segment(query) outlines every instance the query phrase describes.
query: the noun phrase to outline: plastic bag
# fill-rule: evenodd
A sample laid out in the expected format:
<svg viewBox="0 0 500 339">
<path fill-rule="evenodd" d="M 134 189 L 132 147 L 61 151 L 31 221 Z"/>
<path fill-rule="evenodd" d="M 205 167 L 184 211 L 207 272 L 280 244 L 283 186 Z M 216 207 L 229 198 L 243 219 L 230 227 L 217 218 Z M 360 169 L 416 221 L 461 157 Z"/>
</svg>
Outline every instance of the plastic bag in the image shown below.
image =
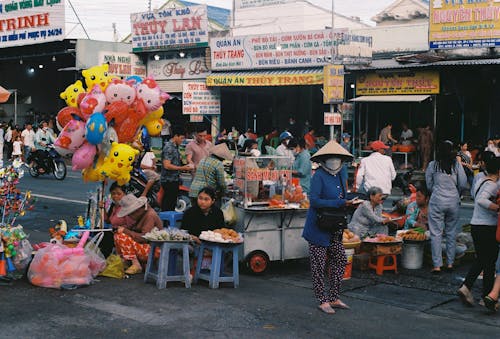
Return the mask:
<svg viewBox="0 0 500 339">
<path fill-rule="evenodd" d="M 233 199 L 230 199 L 221 209 L 223 213 L 224 219 L 227 225 L 232 225 L 236 224 L 237 220 L 237 217 L 236 210 L 233 203 Z"/>
<path fill-rule="evenodd" d="M 30 262 L 31 260 L 33 249 L 28 239 L 22 239 L 16 251 L 16 256 L 14 256 L 13 261 L 14 264 L 17 270 L 21 272 L 25 272 L 24 271 Z"/>
<path fill-rule="evenodd" d="M 112 278 L 123 279 L 125 275 L 124 270 L 124 266 L 120 256 L 119 256 L 115 254 L 110 254 L 106 260 L 106 268 L 98 275 Z"/>
<path fill-rule="evenodd" d="M 61 286 L 66 286 L 73 285 L 78 286 L 90 284 L 93 278 L 90 268 L 91 258 L 80 248 L 71 249 L 64 245 L 58 244 L 50 244 L 46 247 L 38 250 L 32 262 L 28 271 L 28 278 L 33 285 L 50 288 L 61 288 Z"/>
<path fill-rule="evenodd" d="M 98 232 L 94 237 L 89 240 L 85 246 L 85 253 L 89 256 L 90 260 L 89 267 L 91 271 L 92 277 L 95 277 L 102 271 L 106 268 L 106 260 L 99 247 L 100 244 L 104 236 L 104 232 Z"/>
</svg>

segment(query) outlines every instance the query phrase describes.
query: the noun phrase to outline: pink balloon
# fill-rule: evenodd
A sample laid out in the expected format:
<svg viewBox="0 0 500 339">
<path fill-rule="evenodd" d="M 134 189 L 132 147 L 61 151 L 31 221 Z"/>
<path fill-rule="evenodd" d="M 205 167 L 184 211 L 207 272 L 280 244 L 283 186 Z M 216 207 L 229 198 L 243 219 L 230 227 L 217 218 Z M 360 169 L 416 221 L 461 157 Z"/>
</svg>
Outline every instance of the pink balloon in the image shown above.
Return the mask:
<svg viewBox="0 0 500 339">
<path fill-rule="evenodd" d="M 94 158 L 96 154 L 96 146 L 86 142 L 73 154 L 72 161 L 72 170 L 82 170 L 92 165 Z"/>
<path fill-rule="evenodd" d="M 71 154 L 75 151 L 82 145 L 85 140 L 85 122 L 77 120 L 71 119 L 66 125 L 63 129 L 54 143 L 58 152 L 62 155 L 66 155 Z"/>
</svg>

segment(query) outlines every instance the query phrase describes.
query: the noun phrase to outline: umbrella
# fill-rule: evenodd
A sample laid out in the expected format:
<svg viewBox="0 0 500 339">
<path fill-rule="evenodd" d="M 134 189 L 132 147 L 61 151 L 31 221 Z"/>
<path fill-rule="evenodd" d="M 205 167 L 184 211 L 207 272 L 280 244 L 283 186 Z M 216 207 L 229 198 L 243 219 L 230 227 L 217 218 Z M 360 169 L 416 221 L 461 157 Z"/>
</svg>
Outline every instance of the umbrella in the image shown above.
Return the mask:
<svg viewBox="0 0 500 339">
<path fill-rule="evenodd" d="M 0 86 L 0 103 L 4 103 L 8 101 L 9 98 L 11 93 L 7 90 Z"/>
</svg>

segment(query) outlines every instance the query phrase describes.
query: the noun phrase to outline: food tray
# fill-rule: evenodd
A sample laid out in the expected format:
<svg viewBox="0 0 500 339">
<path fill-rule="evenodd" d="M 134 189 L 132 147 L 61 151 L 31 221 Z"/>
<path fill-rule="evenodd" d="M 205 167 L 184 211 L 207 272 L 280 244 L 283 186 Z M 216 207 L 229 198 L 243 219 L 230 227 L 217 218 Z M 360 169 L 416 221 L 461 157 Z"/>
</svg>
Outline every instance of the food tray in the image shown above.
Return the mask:
<svg viewBox="0 0 500 339">
<path fill-rule="evenodd" d="M 393 245 L 402 244 L 403 240 L 398 240 L 390 242 L 371 241 L 364 240 L 363 239 L 363 243 L 378 245 Z"/>
<path fill-rule="evenodd" d="M 221 244 L 225 245 L 229 244 L 231 244 L 229 245 L 234 244 L 234 245 L 243 243 L 243 239 L 241 242 L 223 242 L 213 241 L 207 240 L 200 238 L 200 240 L 208 243 Z"/>
<path fill-rule="evenodd" d="M 351 249 L 359 247 L 361 245 L 361 241 L 357 241 L 359 242 L 343 242 L 343 245 L 345 249 Z"/>
<path fill-rule="evenodd" d="M 178 240 L 180 241 L 172 240 L 153 240 L 143 237 L 143 238 L 149 242 L 153 242 L 170 243 L 188 243 L 191 241 L 189 240 Z"/>
</svg>

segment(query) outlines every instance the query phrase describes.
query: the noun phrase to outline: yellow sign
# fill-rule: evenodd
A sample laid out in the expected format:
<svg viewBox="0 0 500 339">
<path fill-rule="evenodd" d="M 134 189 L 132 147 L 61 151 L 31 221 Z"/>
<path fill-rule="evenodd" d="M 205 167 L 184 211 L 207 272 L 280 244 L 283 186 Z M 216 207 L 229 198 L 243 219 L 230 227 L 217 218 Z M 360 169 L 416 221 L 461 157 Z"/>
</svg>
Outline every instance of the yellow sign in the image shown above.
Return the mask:
<svg viewBox="0 0 500 339">
<path fill-rule="evenodd" d="M 431 49 L 446 48 L 488 47 L 500 46 L 500 3 L 496 0 L 489 0 L 457 1 L 434 0 L 430 2 L 429 33 L 429 43 Z"/>
<path fill-rule="evenodd" d="M 324 68 L 323 99 L 324 97 L 323 103 L 326 104 L 335 103 L 339 103 L 343 102 L 344 98 L 344 65 L 326 65 Z"/>
<path fill-rule="evenodd" d="M 422 72 L 398 73 L 399 72 L 378 74 L 379 73 L 371 73 L 358 76 L 356 80 L 356 95 L 363 95 L 418 94 L 439 94 L 440 84 L 439 73 L 436 71 L 420 71 Z"/>
<path fill-rule="evenodd" d="M 206 84 L 208 87 L 215 86 L 281 86 L 304 85 L 317 85 L 323 83 L 323 74 L 321 73 L 302 74 L 296 73 L 291 73 L 287 74 L 273 74 L 251 75 L 211 75 L 206 77 Z"/>
</svg>

